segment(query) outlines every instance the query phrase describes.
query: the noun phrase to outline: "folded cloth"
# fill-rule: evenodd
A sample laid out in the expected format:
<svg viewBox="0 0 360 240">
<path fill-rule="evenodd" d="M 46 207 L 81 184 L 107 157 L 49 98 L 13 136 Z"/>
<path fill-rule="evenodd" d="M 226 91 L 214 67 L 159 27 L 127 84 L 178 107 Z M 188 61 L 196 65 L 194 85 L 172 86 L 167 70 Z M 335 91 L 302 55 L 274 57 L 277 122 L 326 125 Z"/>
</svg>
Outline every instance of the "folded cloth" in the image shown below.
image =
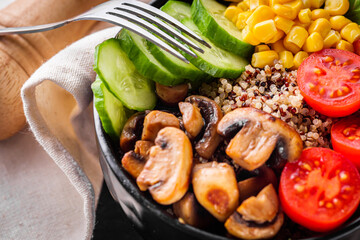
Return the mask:
<svg viewBox="0 0 360 240">
<path fill-rule="evenodd" d="M 95 225 L 95 210 L 100 191 L 103 178 L 97 154 L 91 104 L 92 98 L 91 84 L 95 78 L 93 67 L 95 46 L 103 41 L 116 35 L 120 28 L 114 27 L 90 35 L 67 47 L 41 66 L 23 86 L 21 91 L 25 115 L 35 138 L 45 151 L 34 141 L 30 132 L 25 130 L 14 137 L 0 143 L 0 239 L 90 239 Z M 11 155 L 3 156 L 5 151 Z"/>
</svg>

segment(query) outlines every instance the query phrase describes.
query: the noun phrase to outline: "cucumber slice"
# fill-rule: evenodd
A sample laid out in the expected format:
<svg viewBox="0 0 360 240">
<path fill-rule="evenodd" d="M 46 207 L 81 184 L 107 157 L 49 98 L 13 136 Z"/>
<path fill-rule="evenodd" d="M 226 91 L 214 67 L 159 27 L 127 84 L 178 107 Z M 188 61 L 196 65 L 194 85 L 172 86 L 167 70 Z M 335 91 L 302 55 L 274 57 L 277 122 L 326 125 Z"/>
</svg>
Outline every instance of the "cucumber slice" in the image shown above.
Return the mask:
<svg viewBox="0 0 360 240">
<path fill-rule="evenodd" d="M 191 12 L 192 18 L 195 23 L 203 34 L 205 36 L 211 40 L 216 46 L 247 58 L 253 53 L 254 47 L 248 43 L 244 42 L 242 38 L 242 34 L 240 30 L 236 28 L 236 26 L 223 15 L 227 7 L 214 0 L 194 0 L 191 7 Z"/>
<path fill-rule="evenodd" d="M 96 80 L 92 83 L 91 87 L 94 94 L 94 101 L 95 107 L 98 113 L 102 123 L 104 130 L 111 138 L 115 140 L 119 138 L 122 129 L 124 125 L 128 118 L 126 110 L 122 103 L 107 89 L 105 85 L 97 75 Z"/>
<path fill-rule="evenodd" d="M 202 80 L 206 80 L 209 79 L 209 75 L 197 68 L 192 64 L 191 63 L 189 64 L 185 63 L 172 55 L 166 51 L 154 44 L 148 41 L 148 46 L 150 51 L 155 58 L 167 69 L 172 73 L 184 79 L 190 80 L 193 83 L 195 83 L 195 85 Z"/>
<path fill-rule="evenodd" d="M 179 76 L 173 74 L 158 61 L 155 58 L 151 53 L 148 47 L 146 39 L 136 34 L 125 29 L 123 29 L 117 37 L 120 41 L 121 46 L 135 66 L 139 73 L 148 78 L 163 85 L 170 86 L 177 85 L 185 82 L 185 79 Z"/>
<path fill-rule="evenodd" d="M 180 1 L 175 1 L 171 0 L 167 2 L 166 3 L 166 4 L 161 7 L 160 10 L 164 11 L 164 12 L 173 17 L 179 21 L 180 21 L 185 18 L 191 18 L 191 14 L 190 5 L 191 4 Z"/>
<path fill-rule="evenodd" d="M 192 64 L 185 63 L 163 49 L 154 44 L 147 40 L 148 47 L 153 56 L 167 69 L 173 74 L 182 78 L 187 79 L 191 81 L 193 86 L 199 85 L 202 81 L 200 80 L 207 80 L 211 77 L 209 75 L 197 68 Z M 190 8 L 190 4 L 184 2 L 174 1 L 169 1 L 160 9 L 179 20 L 183 19 L 184 17 L 188 16 L 190 17 L 191 12 Z"/>
<path fill-rule="evenodd" d="M 141 111 L 155 108 L 157 98 L 154 89 L 154 85 L 152 81 L 142 76 L 136 69 L 134 65 L 127 56 L 125 52 L 121 48 L 119 40 L 113 38 L 105 41 L 97 46 L 95 52 L 95 64 L 94 69 L 112 94 L 118 98 L 127 108 Z"/>
<path fill-rule="evenodd" d="M 250 64 L 248 61 L 240 56 L 224 50 L 215 46 L 209 39 L 202 35 L 200 31 L 195 24 L 190 18 L 184 18 L 181 22 L 186 26 L 197 34 L 211 45 L 211 49 L 203 47 L 204 53 L 205 54 L 197 53 L 198 57 L 194 58 L 187 54 L 183 53 L 186 58 L 194 65 L 203 71 L 214 77 L 221 78 L 219 77 L 230 78 L 235 78 L 239 77 L 244 70 L 246 65 Z"/>
</svg>

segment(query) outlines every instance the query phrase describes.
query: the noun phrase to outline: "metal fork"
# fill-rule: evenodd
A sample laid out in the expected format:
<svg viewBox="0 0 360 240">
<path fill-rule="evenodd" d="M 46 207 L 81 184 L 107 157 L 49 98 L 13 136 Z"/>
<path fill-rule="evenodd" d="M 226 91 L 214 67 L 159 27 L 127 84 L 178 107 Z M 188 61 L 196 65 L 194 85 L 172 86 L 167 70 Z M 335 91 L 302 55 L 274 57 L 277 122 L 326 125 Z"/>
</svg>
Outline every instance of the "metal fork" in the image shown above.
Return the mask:
<svg viewBox="0 0 360 240">
<path fill-rule="evenodd" d="M 190 62 L 176 50 L 168 44 L 154 35 L 157 35 L 172 45 L 190 55 L 190 56 L 197 57 L 197 55 L 188 48 L 185 44 L 202 53 L 204 52 L 203 50 L 178 31 L 171 27 L 170 24 L 182 32 L 183 32 L 205 46 L 210 48 L 209 44 L 188 28 L 172 17 L 152 6 L 135 0 L 112 0 L 97 6 L 82 14 L 70 19 L 59 22 L 35 26 L 7 28 L 0 29 L 0 35 L 33 33 L 51 30 L 61 27 L 71 22 L 83 20 L 95 20 L 108 22 L 122 27 L 134 32 L 164 49 L 184 62 L 188 63 Z M 175 38 L 179 39 L 182 43 L 176 40 Z"/>
</svg>

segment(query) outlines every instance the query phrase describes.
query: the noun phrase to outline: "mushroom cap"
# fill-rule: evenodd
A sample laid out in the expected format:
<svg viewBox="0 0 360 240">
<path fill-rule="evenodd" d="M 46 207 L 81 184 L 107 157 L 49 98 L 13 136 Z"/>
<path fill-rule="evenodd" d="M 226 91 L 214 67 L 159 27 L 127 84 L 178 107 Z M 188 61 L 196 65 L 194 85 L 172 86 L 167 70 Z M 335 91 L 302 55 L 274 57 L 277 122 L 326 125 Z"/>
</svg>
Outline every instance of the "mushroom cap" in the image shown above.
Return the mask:
<svg viewBox="0 0 360 240">
<path fill-rule="evenodd" d="M 187 83 L 174 86 L 167 86 L 156 83 L 156 92 L 159 97 L 165 104 L 170 105 L 175 105 L 179 102 L 184 100 L 186 97 L 188 92 L 189 86 Z"/>
<path fill-rule="evenodd" d="M 300 157 L 303 147 L 303 143 L 298 133 L 293 128 L 283 121 L 263 111 L 253 108 L 238 108 L 226 114 L 221 120 L 218 125 L 217 132 L 222 136 L 226 138 L 232 138 L 226 150 L 226 154 L 242 167 L 251 171 L 261 166 L 268 160 L 275 149 L 276 149 L 276 158 L 280 158 L 275 161 L 278 162 L 285 160 L 292 162 Z"/>
<path fill-rule="evenodd" d="M 249 221 L 254 221 L 260 224 L 266 222 L 271 222 L 275 217 L 278 211 L 279 207 L 279 203 L 277 195 L 275 190 L 272 184 L 269 184 L 260 191 L 256 197 L 254 196 L 251 197 L 242 202 L 242 203 L 236 211 L 241 214 L 244 220 Z"/>
<path fill-rule="evenodd" d="M 268 223 L 260 224 L 250 223 L 244 220 L 238 212 L 234 212 L 227 220 L 225 223 L 225 227 L 230 234 L 236 237 L 244 239 L 265 239 L 274 237 L 280 229 L 284 221 L 284 215 L 280 210 L 277 215 L 272 222 Z"/>
<path fill-rule="evenodd" d="M 143 125 L 142 138 L 142 140 L 145 140 L 154 141 L 157 136 L 158 132 L 163 128 L 166 127 L 173 127 L 180 128 L 180 123 L 178 119 L 175 115 L 162 111 L 154 110 L 145 116 L 145 117 Z"/>
<path fill-rule="evenodd" d="M 175 214 L 178 218 L 180 218 L 186 223 L 193 226 L 202 228 L 208 226 L 211 222 L 215 220 L 198 202 L 193 192 L 187 192 L 185 196 L 179 201 L 173 204 L 173 210 Z"/>
<path fill-rule="evenodd" d="M 221 222 L 225 221 L 235 210 L 239 203 L 239 193 L 234 169 L 228 163 L 219 163 L 214 161 L 208 163 L 198 164 L 193 168 L 192 181 L 194 193 L 199 203 L 211 214 Z"/>
<path fill-rule="evenodd" d="M 155 140 L 155 146 L 151 147 L 149 158 L 145 165 L 143 170 L 137 178 L 137 183 L 141 191 L 146 191 L 148 188 L 154 200 L 161 204 L 166 205 L 171 204 L 179 200 L 184 196 L 188 189 L 190 178 L 192 163 L 192 155 L 193 157 L 192 147 L 190 141 L 183 131 L 177 128 L 171 127 L 166 127 L 160 130 Z"/>
<path fill-rule="evenodd" d="M 259 168 L 255 170 L 255 171 L 259 172 L 257 176 L 251 177 L 242 181 L 238 182 L 238 186 L 240 194 L 240 202 L 242 202 L 248 198 L 252 196 L 256 196 L 264 187 L 271 183 L 276 189 L 278 185 L 278 181 L 276 176 L 273 170 L 265 165 L 264 165 Z"/>
<path fill-rule="evenodd" d="M 124 168 L 132 177 L 136 179 L 139 176 L 145 165 L 146 160 L 140 155 L 134 152 L 135 151 L 130 151 L 125 154 L 124 155 L 121 161 L 122 165 Z"/>
<path fill-rule="evenodd" d="M 190 134 L 191 138 L 195 138 L 201 131 L 204 125 L 204 122 L 200 112 L 199 108 L 188 102 L 179 102 L 178 106 L 180 111 L 182 115 L 183 124 L 186 131 L 186 132 Z"/>
<path fill-rule="evenodd" d="M 200 156 L 208 160 L 213 154 L 220 143 L 222 139 L 217 132 L 217 126 L 219 122 L 222 118 L 223 114 L 220 108 L 216 103 L 216 102 L 206 97 L 195 95 L 193 95 L 186 98 L 185 101 L 190 103 L 200 109 L 200 112 L 205 122 L 205 129 L 203 134 L 200 139 L 195 143 L 195 149 Z"/>
<path fill-rule="evenodd" d="M 126 122 L 123 128 L 120 138 L 120 147 L 123 152 L 127 152 L 134 149 L 134 146 L 137 140 L 139 140 L 142 132 L 144 119 L 146 115 L 149 112 L 138 112 L 134 114 L 126 121 Z"/>
</svg>

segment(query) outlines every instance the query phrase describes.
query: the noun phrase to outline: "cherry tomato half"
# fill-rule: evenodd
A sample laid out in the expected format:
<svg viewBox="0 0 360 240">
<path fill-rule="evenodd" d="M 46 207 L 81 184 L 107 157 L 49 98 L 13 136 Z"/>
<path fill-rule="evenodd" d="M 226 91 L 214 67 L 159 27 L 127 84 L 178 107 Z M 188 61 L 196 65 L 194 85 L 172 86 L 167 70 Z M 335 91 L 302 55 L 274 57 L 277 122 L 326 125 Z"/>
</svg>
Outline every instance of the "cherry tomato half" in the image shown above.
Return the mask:
<svg viewBox="0 0 360 240">
<path fill-rule="evenodd" d="M 360 55 L 360 39 L 358 40 L 357 40 L 353 42 L 354 52 L 359 55 Z"/>
<path fill-rule="evenodd" d="M 336 228 L 346 221 L 355 211 L 359 205 L 360 197 L 360 178 L 359 173 L 355 166 L 346 158 L 341 154 L 329 149 L 323 148 L 308 148 L 303 151 L 299 159 L 295 162 L 291 163 L 287 163 L 281 175 L 279 190 L 279 196 L 284 212 L 295 222 L 313 231 L 324 232 Z"/>
<path fill-rule="evenodd" d="M 331 133 L 331 139 L 334 150 L 341 153 L 350 160 L 360 169 L 360 114 L 357 114 L 344 118 L 337 122 L 332 126 Z"/>
<path fill-rule="evenodd" d="M 297 73 L 297 82 L 300 90 L 306 102 L 317 111 L 327 116 L 334 117 L 340 117 L 349 115 L 360 109 L 360 56 L 357 55 L 348 51 L 336 49 L 324 49 L 324 50 L 314 53 L 304 60 L 300 66 Z"/>
</svg>

